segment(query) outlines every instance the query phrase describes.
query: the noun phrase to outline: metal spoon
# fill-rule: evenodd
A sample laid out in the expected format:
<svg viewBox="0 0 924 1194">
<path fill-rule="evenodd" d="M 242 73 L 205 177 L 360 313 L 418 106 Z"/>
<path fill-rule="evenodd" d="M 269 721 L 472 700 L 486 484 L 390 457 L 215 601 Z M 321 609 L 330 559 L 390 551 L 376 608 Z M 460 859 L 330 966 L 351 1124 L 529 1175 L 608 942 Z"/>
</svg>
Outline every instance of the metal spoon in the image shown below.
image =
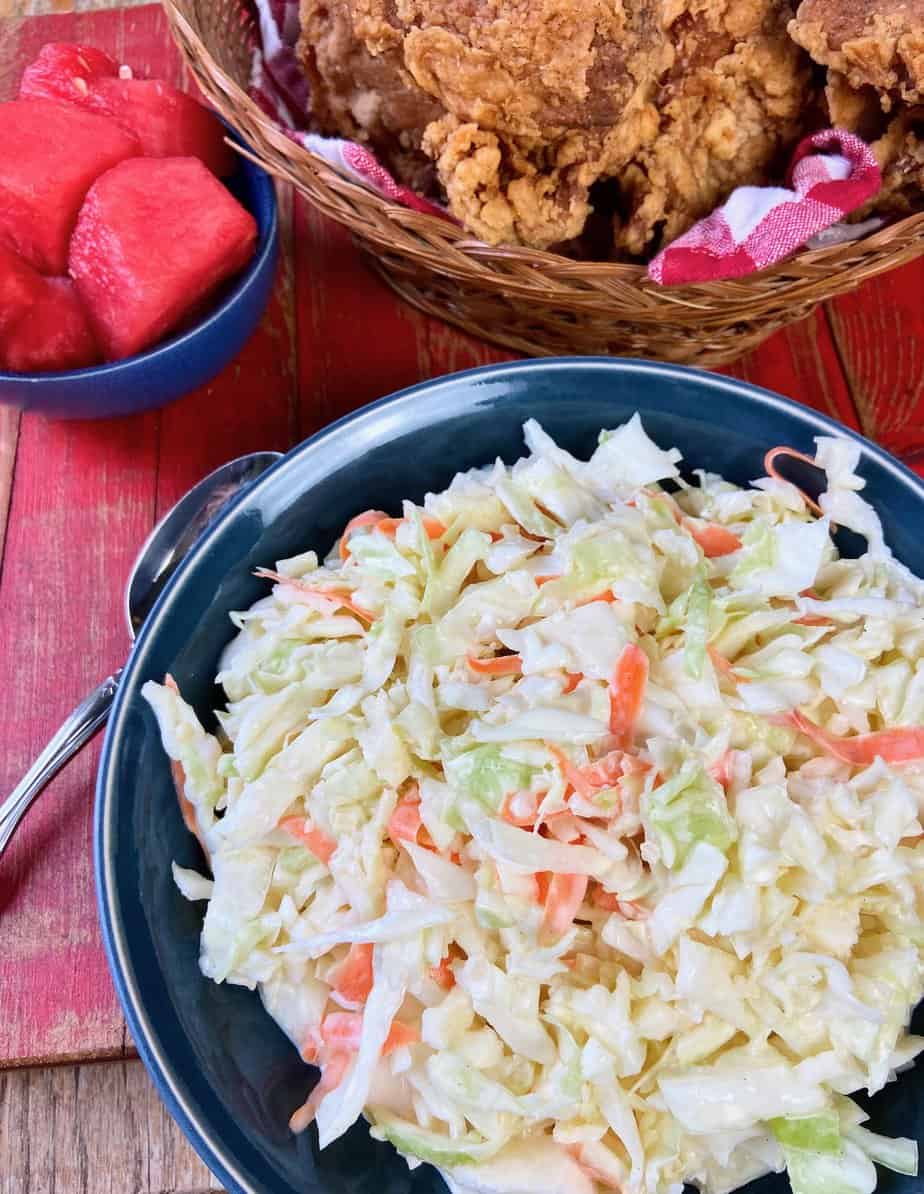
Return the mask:
<svg viewBox="0 0 924 1194">
<path fill-rule="evenodd" d="M 160 593 L 197 538 L 233 496 L 246 487 L 282 455 L 277 452 L 258 452 L 230 461 L 207 476 L 188 492 L 165 516 L 151 533 L 138 554 L 126 586 L 124 605 L 129 634 L 132 642 Z M 106 721 L 122 674 L 121 668 L 100 684 L 70 715 L 44 749 L 20 782 L 0 807 L 0 856 L 28 808 L 45 786 Z"/>
</svg>

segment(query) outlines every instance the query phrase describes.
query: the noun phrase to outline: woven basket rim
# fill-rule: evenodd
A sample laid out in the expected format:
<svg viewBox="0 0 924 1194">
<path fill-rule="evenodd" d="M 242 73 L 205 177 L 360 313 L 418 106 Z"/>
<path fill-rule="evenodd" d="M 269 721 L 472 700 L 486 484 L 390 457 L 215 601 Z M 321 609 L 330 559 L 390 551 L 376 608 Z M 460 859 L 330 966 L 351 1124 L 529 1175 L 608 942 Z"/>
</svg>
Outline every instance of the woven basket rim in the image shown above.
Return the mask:
<svg viewBox="0 0 924 1194">
<path fill-rule="evenodd" d="M 397 243 L 401 233 L 438 253 L 440 273 L 471 283 L 474 271 L 502 270 L 504 288 L 512 297 L 551 303 L 565 301 L 579 310 L 584 292 L 591 303 L 612 286 L 639 308 L 632 316 L 644 322 L 665 318 L 672 308 L 689 323 L 698 315 L 727 327 L 740 307 L 742 319 L 754 316 L 750 306 L 785 294 L 786 302 L 816 304 L 924 252 L 924 210 L 897 219 L 857 240 L 795 253 L 764 269 L 740 278 L 665 287 L 648 278 L 646 263 L 609 261 L 581 261 L 549 251 L 511 245 L 489 245 L 472 237 L 454 220 L 402 206 L 355 179 L 335 164 L 287 136 L 215 58 L 187 13 L 198 0 L 162 0 L 175 38 L 206 96 L 253 148 L 242 152 L 277 178 L 294 182 L 310 201 L 360 236 L 365 245 L 387 256 L 408 252 L 408 244 Z M 240 123 L 251 126 L 274 153 L 262 152 Z M 841 279 L 845 268 L 850 271 L 850 279 Z"/>
</svg>

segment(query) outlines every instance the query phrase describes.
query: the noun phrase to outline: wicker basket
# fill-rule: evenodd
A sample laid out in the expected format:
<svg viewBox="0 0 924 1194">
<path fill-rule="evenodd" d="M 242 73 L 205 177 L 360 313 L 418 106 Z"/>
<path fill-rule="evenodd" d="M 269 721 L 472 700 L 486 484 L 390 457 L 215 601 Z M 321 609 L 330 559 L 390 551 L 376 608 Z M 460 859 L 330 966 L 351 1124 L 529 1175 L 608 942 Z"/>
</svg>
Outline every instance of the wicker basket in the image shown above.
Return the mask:
<svg viewBox="0 0 924 1194">
<path fill-rule="evenodd" d="M 175 38 L 203 93 L 252 146 L 254 158 L 275 176 L 286 181 L 325 214 L 349 228 L 373 266 L 401 296 L 414 305 L 477 336 L 530 355 L 610 354 L 643 356 L 713 367 L 733 360 L 782 327 L 805 317 L 816 305 L 924 252 L 924 212 L 894 223 L 857 242 L 799 254 L 779 265 L 744 279 L 665 290 L 648 280 L 642 267 L 630 264 L 578 262 L 549 252 L 485 244 L 471 239 L 454 223 L 397 206 L 341 174 L 322 158 L 302 148 L 280 131 L 247 94 L 257 28 L 246 0 L 163 0 Z"/>
</svg>

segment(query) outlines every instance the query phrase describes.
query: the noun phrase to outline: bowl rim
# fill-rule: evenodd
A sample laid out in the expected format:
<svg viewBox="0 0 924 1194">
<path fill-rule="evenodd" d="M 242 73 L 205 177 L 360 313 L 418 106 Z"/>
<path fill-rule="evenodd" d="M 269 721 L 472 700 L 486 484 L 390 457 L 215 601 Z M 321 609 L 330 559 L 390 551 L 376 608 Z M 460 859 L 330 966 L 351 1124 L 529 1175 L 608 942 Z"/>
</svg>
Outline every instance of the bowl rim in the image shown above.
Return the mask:
<svg viewBox="0 0 924 1194">
<path fill-rule="evenodd" d="M 192 346 L 196 338 L 222 321 L 242 299 L 272 261 L 277 248 L 279 225 L 278 199 L 272 177 L 264 168 L 242 154 L 236 154 L 240 167 L 251 176 L 268 206 L 268 218 L 262 223 L 258 222 L 258 239 L 254 255 L 219 305 L 190 327 L 144 351 L 118 360 L 73 370 L 21 373 L 0 370 L 0 383 L 34 386 L 100 379 L 145 368 Z"/>
<path fill-rule="evenodd" d="M 170 613 L 187 576 L 235 516 L 239 507 L 267 489 L 285 484 L 286 477 L 300 466 L 303 459 L 323 450 L 327 441 L 354 434 L 363 423 L 377 424 L 386 411 L 406 429 L 428 425 L 424 396 L 449 390 L 451 407 L 440 412 L 445 417 L 480 405 L 479 381 L 504 381 L 508 375 L 569 371 L 609 373 L 614 371 L 639 378 L 691 379 L 705 390 L 719 391 L 798 418 L 809 433 L 838 435 L 853 441 L 920 500 L 924 500 L 924 481 L 883 448 L 825 414 L 757 385 L 694 367 L 629 358 L 595 357 L 530 358 L 474 368 L 417 383 L 370 402 L 320 429 L 294 447 L 230 503 L 189 552 L 152 609 L 127 659 L 108 723 L 97 776 L 93 828 L 94 870 L 98 912 L 108 967 L 134 1043 L 162 1101 L 199 1156 L 232 1194 L 264 1194 L 243 1175 L 222 1141 L 200 1119 L 182 1091 L 182 1080 L 171 1058 L 163 1051 L 131 966 L 128 938 L 121 916 L 114 870 L 113 815 L 117 800 L 114 762 L 125 734 L 128 705 L 135 695 L 136 676 L 145 664 L 149 645 Z M 417 415 L 404 420 L 401 415 L 416 408 Z"/>
</svg>

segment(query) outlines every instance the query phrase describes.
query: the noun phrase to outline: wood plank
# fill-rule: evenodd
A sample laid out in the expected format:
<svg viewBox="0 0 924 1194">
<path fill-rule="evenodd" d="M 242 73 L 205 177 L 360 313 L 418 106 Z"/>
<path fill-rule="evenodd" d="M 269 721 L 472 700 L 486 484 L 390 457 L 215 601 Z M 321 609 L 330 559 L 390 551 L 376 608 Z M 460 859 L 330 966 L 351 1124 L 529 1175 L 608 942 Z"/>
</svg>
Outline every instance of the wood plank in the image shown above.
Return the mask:
<svg viewBox="0 0 924 1194">
<path fill-rule="evenodd" d="M 513 354 L 472 338 L 415 310 L 400 300 L 367 265 L 345 229 L 328 220 L 299 198 L 295 210 L 295 247 L 300 407 L 297 431 L 301 439 L 351 410 L 420 380 L 464 368 L 517 358 Z"/>
<path fill-rule="evenodd" d="M 816 409 L 858 430 L 859 420 L 824 310 L 818 309 L 807 319 L 779 332 L 742 359 L 724 368 L 722 372 L 770 389 Z"/>
<path fill-rule="evenodd" d="M 284 447 L 289 441 L 295 382 L 292 283 L 284 274 L 262 325 L 238 359 L 210 385 L 159 414 L 95 424 L 55 423 L 28 414 L 22 418 L 3 573 L 0 579 L 0 656 L 16 663 L 16 682 L 0 691 L 0 793 L 10 789 L 72 707 L 126 656 L 127 640 L 121 612 L 122 588 L 136 553 L 158 512 L 222 460 L 256 448 Z M 5 947 L 0 953 L 0 989 L 4 991 L 0 1065 L 124 1054 L 124 1025 L 104 960 L 96 919 L 90 852 L 90 824 L 98 742 L 64 770 L 34 807 L 5 857 L 0 901 Z M 46 17 L 24 24 L 20 49 L 27 56 L 48 38 L 74 38 L 96 44 L 148 71 L 180 82 L 185 78 L 159 6 L 132 11 Z M 11 450 L 13 417 L 4 414 L 0 444 L 0 510 L 4 493 L 4 460 Z"/>
<path fill-rule="evenodd" d="M 920 259 L 906 266 L 873 279 L 858 290 L 834 300 L 828 307 L 834 336 L 861 421 L 863 431 L 900 456 L 924 451 L 924 278 L 924 260 Z"/>
<path fill-rule="evenodd" d="M 0 686 L 0 791 L 9 791 L 66 715 L 95 684 L 124 660 L 128 643 L 121 612 L 121 590 L 136 551 L 153 519 L 157 420 L 155 415 L 94 425 L 51 421 L 26 414 L 22 420 L 16 474 L 0 593 L 0 657 L 14 665 L 15 683 Z M 123 1023 L 102 953 L 96 917 L 90 848 L 93 786 L 99 743 L 81 753 L 38 800 L 4 857 L 0 902 L 5 947 L 0 953 L 0 989 L 4 990 L 2 1049 L 4 1063 L 122 1053 Z"/>
<path fill-rule="evenodd" d="M 0 1184 L 5 1194 L 132 1194 L 211 1194 L 222 1189 L 217 1180 L 200 1161 L 162 1105 L 140 1061 L 0 1072 Z"/>
</svg>

